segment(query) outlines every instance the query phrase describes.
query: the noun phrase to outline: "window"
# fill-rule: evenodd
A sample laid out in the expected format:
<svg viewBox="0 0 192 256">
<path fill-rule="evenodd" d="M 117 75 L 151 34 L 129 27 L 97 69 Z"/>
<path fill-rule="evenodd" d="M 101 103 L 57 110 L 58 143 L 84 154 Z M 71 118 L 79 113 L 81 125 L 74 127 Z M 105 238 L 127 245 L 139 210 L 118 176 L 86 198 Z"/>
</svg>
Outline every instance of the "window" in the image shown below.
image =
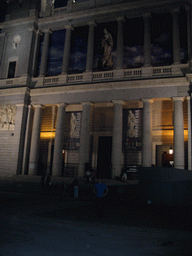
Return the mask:
<svg viewBox="0 0 192 256">
<path fill-rule="evenodd" d="M 14 78 L 15 76 L 16 62 L 17 61 L 11 61 L 13 62 L 9 62 L 8 77 L 6 78 Z"/>
</svg>

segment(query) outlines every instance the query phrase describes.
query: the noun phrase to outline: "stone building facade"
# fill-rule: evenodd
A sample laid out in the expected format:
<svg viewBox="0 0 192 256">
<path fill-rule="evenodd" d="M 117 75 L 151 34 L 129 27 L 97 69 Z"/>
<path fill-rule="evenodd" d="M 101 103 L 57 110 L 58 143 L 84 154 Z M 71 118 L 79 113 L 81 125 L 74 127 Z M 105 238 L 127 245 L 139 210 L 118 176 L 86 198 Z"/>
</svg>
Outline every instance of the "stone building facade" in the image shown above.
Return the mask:
<svg viewBox="0 0 192 256">
<path fill-rule="evenodd" d="M 53 176 L 84 177 L 86 165 L 96 170 L 104 178 L 113 178 L 120 175 L 127 166 L 161 167 L 166 166 L 191 170 L 191 99 L 192 13 L 192 2 L 188 0 L 156 0 L 152 1 L 132 0 L 70 0 L 66 1 L 36 0 L 8 1 L 8 9 L 5 21 L 1 23 L 0 46 L 0 174 L 37 175 L 49 173 Z M 167 152 L 171 146 L 175 150 L 172 156 Z"/>
</svg>

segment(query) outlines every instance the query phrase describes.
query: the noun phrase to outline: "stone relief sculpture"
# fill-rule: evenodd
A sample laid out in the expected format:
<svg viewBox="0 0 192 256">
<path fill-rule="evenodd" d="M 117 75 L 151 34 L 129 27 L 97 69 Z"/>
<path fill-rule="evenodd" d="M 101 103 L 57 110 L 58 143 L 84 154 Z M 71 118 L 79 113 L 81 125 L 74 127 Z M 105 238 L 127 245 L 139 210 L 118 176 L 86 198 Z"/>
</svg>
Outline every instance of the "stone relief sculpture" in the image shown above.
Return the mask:
<svg viewBox="0 0 192 256">
<path fill-rule="evenodd" d="M 128 136 L 131 137 L 135 137 L 136 133 L 135 128 L 135 117 L 134 113 L 130 110 L 129 109 L 128 122 L 128 128 L 129 126 L 127 133 L 128 131 Z"/>
<path fill-rule="evenodd" d="M 46 16 L 50 16 L 53 8 L 54 8 L 54 4 L 55 0 L 41 0 L 41 13 Z"/>
<path fill-rule="evenodd" d="M 75 131 L 77 119 L 75 115 L 74 114 L 73 112 L 71 115 L 70 125 L 71 127 L 70 134 L 70 138 L 75 138 Z"/>
<path fill-rule="evenodd" d="M 0 106 L 0 130 L 13 130 L 15 125 L 16 106 L 8 105 L 4 106 Z"/>
<path fill-rule="evenodd" d="M 114 43 L 113 40 L 112 35 L 108 32 L 106 28 L 104 30 L 104 37 L 102 41 L 102 46 L 104 51 L 102 61 L 102 67 L 105 68 L 109 69 L 110 68 L 113 66 L 113 62 L 111 53 L 113 48 Z"/>
<path fill-rule="evenodd" d="M 16 49 L 21 40 L 21 36 L 19 35 L 17 35 L 13 37 L 12 44 L 14 49 Z"/>
</svg>

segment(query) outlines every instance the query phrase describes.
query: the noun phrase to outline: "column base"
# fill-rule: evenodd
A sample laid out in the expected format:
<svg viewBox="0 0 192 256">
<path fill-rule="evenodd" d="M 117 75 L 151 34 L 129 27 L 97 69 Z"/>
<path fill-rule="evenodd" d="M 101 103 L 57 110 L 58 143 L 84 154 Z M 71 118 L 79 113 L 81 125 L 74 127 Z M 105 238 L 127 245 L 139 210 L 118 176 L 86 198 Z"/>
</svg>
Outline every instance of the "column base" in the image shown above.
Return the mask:
<svg viewBox="0 0 192 256">
<path fill-rule="evenodd" d="M 19 79 L 19 84 L 21 85 L 25 85 L 23 86 L 29 85 L 30 81 L 30 79 L 29 75 L 22 75 Z"/>
<path fill-rule="evenodd" d="M 84 169 L 85 164 L 81 163 L 79 163 L 78 172 L 78 177 L 84 177 L 85 176 Z"/>
<path fill-rule="evenodd" d="M 58 76 L 59 78 L 59 82 L 62 83 L 67 83 L 67 78 L 68 78 L 67 74 L 62 74 Z"/>
<path fill-rule="evenodd" d="M 31 162 L 29 165 L 28 174 L 29 175 L 36 175 L 37 173 L 37 168 L 38 164 L 36 163 Z"/>
<path fill-rule="evenodd" d="M 86 81 L 91 82 L 93 79 L 93 73 L 91 71 L 87 71 L 83 73 L 83 81 Z"/>
<path fill-rule="evenodd" d="M 183 165 L 174 165 L 174 168 L 177 169 L 184 170 L 185 169 Z"/>
<path fill-rule="evenodd" d="M 112 169 L 112 176 L 113 180 L 115 177 L 119 177 L 121 174 L 121 165 L 117 164 L 113 164 Z"/>
<path fill-rule="evenodd" d="M 54 163 L 53 161 L 52 175 L 53 176 L 60 177 L 62 172 L 62 163 Z"/>
<path fill-rule="evenodd" d="M 153 73 L 153 69 L 152 66 L 145 65 L 147 66 L 143 66 L 142 69 L 142 77 L 151 77 Z"/>
<path fill-rule="evenodd" d="M 115 69 L 113 72 L 113 76 L 116 80 L 116 78 L 121 78 L 121 80 L 124 76 L 124 69 Z"/>
<path fill-rule="evenodd" d="M 171 67 L 172 73 L 172 75 L 183 75 L 182 70 L 181 72 L 180 64 L 178 64 L 174 63 Z"/>
</svg>

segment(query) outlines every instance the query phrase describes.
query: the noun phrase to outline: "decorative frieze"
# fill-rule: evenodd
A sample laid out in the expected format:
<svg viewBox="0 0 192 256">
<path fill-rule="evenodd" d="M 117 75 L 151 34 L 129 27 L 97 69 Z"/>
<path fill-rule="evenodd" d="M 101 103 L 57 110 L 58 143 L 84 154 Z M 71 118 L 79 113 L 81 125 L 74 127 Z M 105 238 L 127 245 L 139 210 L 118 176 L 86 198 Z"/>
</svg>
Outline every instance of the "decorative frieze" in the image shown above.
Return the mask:
<svg viewBox="0 0 192 256">
<path fill-rule="evenodd" d="M 17 106 L 8 105 L 4 105 L 6 106 L 0 106 L 0 131 L 10 131 L 14 130 L 15 124 L 16 107 Z"/>
</svg>

